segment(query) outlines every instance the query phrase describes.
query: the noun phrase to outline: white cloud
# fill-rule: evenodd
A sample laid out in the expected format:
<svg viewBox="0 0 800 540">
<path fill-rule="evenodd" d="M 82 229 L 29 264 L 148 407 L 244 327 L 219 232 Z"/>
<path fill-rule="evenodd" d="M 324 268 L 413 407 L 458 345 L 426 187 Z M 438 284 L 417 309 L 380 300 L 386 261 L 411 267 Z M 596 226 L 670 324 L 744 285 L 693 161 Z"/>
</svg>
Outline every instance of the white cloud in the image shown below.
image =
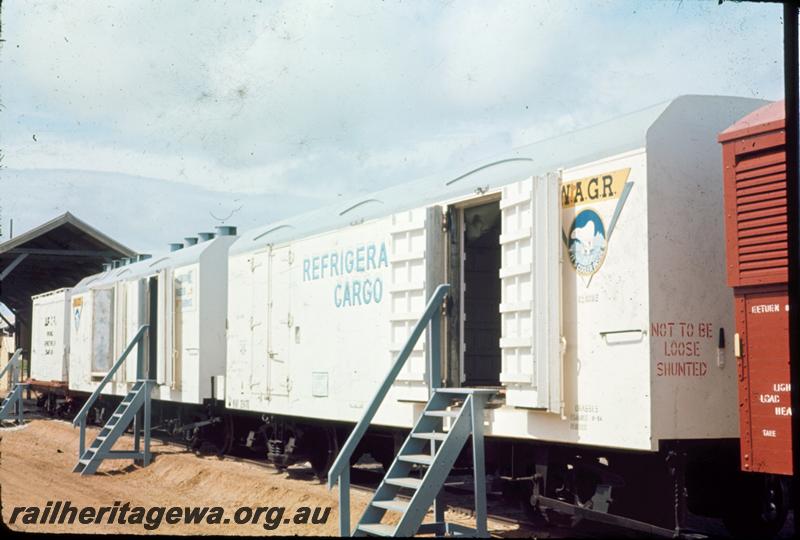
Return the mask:
<svg viewBox="0 0 800 540">
<path fill-rule="evenodd" d="M 514 145 L 523 144 L 646 106 L 681 93 L 722 93 L 779 98 L 781 87 L 780 7 L 688 2 L 594 2 L 530 1 L 424 3 L 293 0 L 266 2 L 117 2 L 50 0 L 3 4 L 4 42 L 0 73 L 5 109 L 0 116 L 0 138 L 7 167 L 100 170 L 180 181 L 220 191 L 290 194 L 322 200 L 345 192 L 370 190 L 430 173 Z"/>
</svg>

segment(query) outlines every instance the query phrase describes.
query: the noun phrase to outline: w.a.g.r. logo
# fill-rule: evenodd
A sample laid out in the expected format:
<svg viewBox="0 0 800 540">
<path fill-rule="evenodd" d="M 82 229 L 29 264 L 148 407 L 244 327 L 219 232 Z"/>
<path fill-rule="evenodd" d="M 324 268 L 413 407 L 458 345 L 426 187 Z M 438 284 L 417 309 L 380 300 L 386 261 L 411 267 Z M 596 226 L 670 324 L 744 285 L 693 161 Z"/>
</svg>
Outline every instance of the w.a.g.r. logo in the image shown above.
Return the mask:
<svg viewBox="0 0 800 540">
<path fill-rule="evenodd" d="M 582 178 L 563 183 L 561 188 L 562 210 L 562 240 L 568 252 L 572 265 L 587 288 L 591 284 L 592 278 L 604 263 L 611 238 L 624 205 L 634 183 L 628 181 L 630 167 L 594 176 Z M 585 205 L 591 205 L 592 208 L 580 209 Z"/>
<path fill-rule="evenodd" d="M 81 319 L 83 301 L 83 297 L 76 297 L 72 299 L 72 307 L 73 323 L 75 328 L 79 328 Z"/>
<path fill-rule="evenodd" d="M 568 249 L 570 260 L 577 272 L 586 275 L 594 274 L 599 268 L 604 260 L 607 246 L 605 227 L 599 215 L 593 210 L 588 209 L 578 213 L 570 227 Z"/>
</svg>

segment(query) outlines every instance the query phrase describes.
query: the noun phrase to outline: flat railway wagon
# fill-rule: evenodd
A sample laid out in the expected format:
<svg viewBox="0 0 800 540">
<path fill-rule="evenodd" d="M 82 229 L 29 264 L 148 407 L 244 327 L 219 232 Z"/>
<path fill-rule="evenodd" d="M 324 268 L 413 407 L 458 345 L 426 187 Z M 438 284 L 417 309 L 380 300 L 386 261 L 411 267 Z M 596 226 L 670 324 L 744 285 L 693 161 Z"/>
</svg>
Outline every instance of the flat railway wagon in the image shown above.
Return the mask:
<svg viewBox="0 0 800 540">
<path fill-rule="evenodd" d="M 63 288 L 41 294 L 32 297 L 32 332 L 30 380 L 27 381 L 28 387 L 40 396 L 37 405 L 50 414 L 65 417 L 76 412 L 75 405 L 80 402 L 71 396 L 68 387 L 69 349 L 70 288 Z"/>
<path fill-rule="evenodd" d="M 442 282 L 452 286 L 443 309 L 443 387 L 490 388 L 497 393 L 485 416 L 487 470 L 530 505 L 656 532 L 685 526 L 685 512 L 723 517 L 735 532 L 772 532 L 781 523 L 739 503 L 740 488 L 750 487 L 738 466 L 737 368 L 730 336 L 734 334 L 733 295 L 726 283 L 723 187 L 717 136 L 728 125 L 767 102 L 740 98 L 686 96 L 615 120 L 527 146 L 451 174 L 434 175 L 343 204 L 246 232 L 230 247 L 226 397 L 227 409 L 261 413 L 270 459 L 283 464 L 309 459 L 323 469 L 335 455 L 353 423 L 360 419 L 435 288 Z M 424 410 L 431 384 L 425 339 L 420 340 L 375 418 L 375 427 L 360 446 L 387 467 L 396 454 L 398 442 Z"/>
<path fill-rule="evenodd" d="M 147 376 L 155 380 L 156 426 L 193 433 L 194 441 L 229 450 L 233 441 L 261 453 L 280 467 L 308 459 L 322 478 L 354 425 L 360 418 L 439 284 L 451 284 L 441 311 L 442 380 L 431 380 L 428 337 L 419 340 L 353 459 L 367 453 L 387 467 L 428 401 L 430 386 L 487 389 L 496 394 L 485 411 L 486 470 L 499 485 L 536 515 L 597 519 L 663 535 L 684 527 L 686 512 L 723 517 L 735 532 L 773 532 L 781 517 L 761 513 L 762 491 L 754 490 L 745 508 L 739 495 L 751 486 L 740 469 L 737 366 L 734 354 L 734 294 L 726 285 L 722 171 L 716 137 L 723 129 L 767 102 L 734 97 L 685 96 L 591 127 L 535 143 L 450 173 L 433 175 L 351 201 L 232 236 L 223 237 L 86 278 L 70 292 L 69 390 L 89 394 L 142 324 L 151 325 L 143 361 Z M 107 386 L 103 396 L 113 405 L 130 391 L 137 374 L 131 361 Z"/>
</svg>

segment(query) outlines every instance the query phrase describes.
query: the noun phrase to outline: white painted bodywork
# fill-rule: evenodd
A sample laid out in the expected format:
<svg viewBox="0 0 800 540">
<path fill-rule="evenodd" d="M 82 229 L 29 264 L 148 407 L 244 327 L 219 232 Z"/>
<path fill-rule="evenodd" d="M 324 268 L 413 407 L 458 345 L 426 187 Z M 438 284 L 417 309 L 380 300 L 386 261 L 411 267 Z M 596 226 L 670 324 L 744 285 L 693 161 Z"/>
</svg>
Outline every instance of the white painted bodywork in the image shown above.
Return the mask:
<svg viewBox="0 0 800 540">
<path fill-rule="evenodd" d="M 64 288 L 32 297 L 31 348 L 31 360 L 30 377 L 35 380 L 42 381 L 57 381 L 62 382 L 67 380 L 69 361 L 69 322 L 70 312 L 69 297 L 70 289 Z"/>
<path fill-rule="evenodd" d="M 230 408 L 318 419 L 357 421 L 386 373 L 393 358 L 443 272 L 441 209 L 453 203 L 500 193 L 503 218 L 502 316 L 503 322 L 501 381 L 505 388 L 505 405 L 486 411 L 488 435 L 643 450 L 656 450 L 660 439 L 738 437 L 735 372 L 731 345 L 718 350 L 719 329 L 733 336 L 732 295 L 725 285 L 721 165 L 715 134 L 764 102 L 758 100 L 688 96 L 616 120 L 519 149 L 493 162 L 449 175 L 436 175 L 379 193 L 353 205 L 325 209 L 246 233 L 231 249 L 226 403 Z M 376 417 L 377 424 L 410 427 L 426 396 L 427 374 L 424 349 L 418 348 Z M 708 333 L 695 347 L 667 342 L 667 346 L 693 353 L 681 360 L 698 365 L 692 375 L 660 375 L 658 364 L 665 361 L 663 335 L 653 336 L 654 323 L 694 323 L 694 331 Z M 559 216 L 542 182 L 560 171 L 562 183 L 599 178 L 617 172 L 607 197 L 562 207 Z M 337 275 L 324 268 L 324 254 L 353 252 L 386 244 L 388 264 Z M 337 286 L 379 279 L 384 287 L 381 301 L 337 307 Z M 573 265 L 566 247 L 570 244 L 582 263 Z"/>
<path fill-rule="evenodd" d="M 149 375 L 156 381 L 153 398 L 184 403 L 199 404 L 212 396 L 212 378 L 225 375 L 225 322 L 228 281 L 228 249 L 236 237 L 223 236 L 199 244 L 86 278 L 73 289 L 71 300 L 73 311 L 82 307 L 79 323 L 70 326 L 72 348 L 69 384 L 71 390 L 93 392 L 103 375 L 124 350 L 145 320 L 144 308 L 149 278 L 158 277 L 157 311 L 157 357 L 156 372 Z M 125 363 L 103 391 L 108 394 L 125 395 L 136 379 L 137 345 L 130 353 Z"/>
</svg>

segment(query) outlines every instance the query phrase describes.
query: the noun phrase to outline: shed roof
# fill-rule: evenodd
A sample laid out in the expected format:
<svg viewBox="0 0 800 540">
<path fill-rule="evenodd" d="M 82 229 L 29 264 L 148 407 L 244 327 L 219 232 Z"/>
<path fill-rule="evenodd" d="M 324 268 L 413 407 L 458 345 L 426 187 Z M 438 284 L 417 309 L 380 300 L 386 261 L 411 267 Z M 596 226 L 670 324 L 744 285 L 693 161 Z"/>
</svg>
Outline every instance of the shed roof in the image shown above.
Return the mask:
<svg viewBox="0 0 800 540">
<path fill-rule="evenodd" d="M 100 271 L 103 263 L 115 258 L 135 256 L 134 251 L 109 237 L 90 225 L 67 212 L 0 245 L 0 300 L 15 312 L 27 311 L 31 304 L 31 296 L 58 288 L 72 286 L 85 276 Z"/>
</svg>

